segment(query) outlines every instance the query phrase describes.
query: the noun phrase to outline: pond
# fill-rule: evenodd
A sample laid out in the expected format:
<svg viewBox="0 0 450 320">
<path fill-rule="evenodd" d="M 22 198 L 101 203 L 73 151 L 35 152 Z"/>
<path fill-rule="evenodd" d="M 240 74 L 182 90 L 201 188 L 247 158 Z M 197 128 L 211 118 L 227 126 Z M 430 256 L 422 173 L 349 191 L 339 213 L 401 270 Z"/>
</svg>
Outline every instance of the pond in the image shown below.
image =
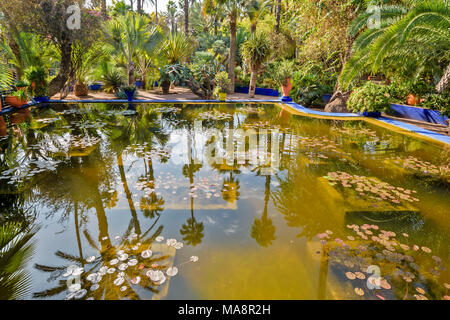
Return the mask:
<svg viewBox="0 0 450 320">
<path fill-rule="evenodd" d="M 0 297 L 5 298 L 48 299 L 404 299 L 449 299 L 450 148 L 422 141 L 366 122 L 319 119 L 292 114 L 275 104 L 93 104 L 53 104 L 45 108 L 26 110 L 0 118 L 0 225 L 15 223 L 21 240 L 0 249 L 4 256 L 17 247 L 16 259 L 0 271 Z"/>
</svg>

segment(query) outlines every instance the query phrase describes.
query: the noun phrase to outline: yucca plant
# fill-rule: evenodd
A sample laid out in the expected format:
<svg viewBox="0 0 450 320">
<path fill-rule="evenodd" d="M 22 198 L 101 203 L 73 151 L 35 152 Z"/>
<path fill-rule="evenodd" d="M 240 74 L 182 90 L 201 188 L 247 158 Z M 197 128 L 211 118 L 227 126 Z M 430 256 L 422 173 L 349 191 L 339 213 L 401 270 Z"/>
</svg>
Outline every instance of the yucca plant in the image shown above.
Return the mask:
<svg viewBox="0 0 450 320">
<path fill-rule="evenodd" d="M 354 20 L 349 29 L 349 35 L 359 35 L 354 44 L 352 56 L 343 68 L 340 78 L 340 83 L 344 88 L 348 88 L 356 77 L 367 71 L 378 72 L 390 59 L 398 65 L 406 64 L 413 60 L 417 61 L 414 67 L 418 68 L 428 61 L 442 59 L 440 52 L 447 52 L 443 59 L 448 61 L 448 47 L 450 46 L 450 8 L 447 0 L 429 0 L 419 2 L 410 10 L 404 7 L 394 6 L 381 6 L 381 19 L 380 28 L 363 30 L 369 14 L 364 13 Z M 450 66 L 447 66 L 441 79 L 436 86 L 437 92 L 442 92 L 447 88 L 450 77 Z"/>
<path fill-rule="evenodd" d="M 195 46 L 193 46 L 193 39 L 187 36 L 182 33 L 170 33 L 164 43 L 161 51 L 165 59 L 167 60 L 168 64 L 179 64 L 185 62 L 193 53 L 195 49 Z"/>
<path fill-rule="evenodd" d="M 257 77 L 260 70 L 262 66 L 269 58 L 271 54 L 271 49 L 265 33 L 258 33 L 256 34 L 252 34 L 248 40 L 244 44 L 242 48 L 242 54 L 245 60 L 249 64 L 251 71 L 251 75 L 249 93 L 249 97 L 253 97 L 255 96 Z"/>
</svg>

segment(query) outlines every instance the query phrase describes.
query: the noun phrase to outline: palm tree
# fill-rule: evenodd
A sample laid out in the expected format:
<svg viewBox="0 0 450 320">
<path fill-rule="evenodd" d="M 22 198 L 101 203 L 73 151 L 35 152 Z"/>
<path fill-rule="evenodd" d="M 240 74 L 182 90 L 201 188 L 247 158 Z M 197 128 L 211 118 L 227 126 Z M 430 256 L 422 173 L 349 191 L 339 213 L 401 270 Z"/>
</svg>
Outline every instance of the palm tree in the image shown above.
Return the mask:
<svg viewBox="0 0 450 320">
<path fill-rule="evenodd" d="M 127 12 L 125 16 L 118 16 L 106 23 L 106 30 L 107 36 L 106 40 L 110 47 L 110 52 L 114 54 L 120 55 L 125 59 L 127 68 L 128 80 L 128 85 L 134 85 L 134 79 L 135 65 L 134 62 L 135 57 L 139 52 L 139 50 L 143 50 L 149 53 L 154 53 L 158 45 L 162 39 L 162 35 L 157 27 L 151 27 L 149 19 L 142 15 L 138 15 L 132 12 Z"/>
<path fill-rule="evenodd" d="M 174 1 L 170 0 L 167 5 L 167 13 L 171 23 L 171 32 L 173 33 L 177 33 L 176 19 L 177 13 L 177 7 Z"/>
<path fill-rule="evenodd" d="M 228 68 L 228 72 L 229 78 L 231 82 L 230 87 L 230 92 L 234 92 L 235 82 L 235 75 L 236 53 L 236 44 L 237 26 L 237 22 L 238 18 L 242 11 L 245 0 L 204 0 L 204 8 L 220 7 L 224 13 L 228 16 L 230 29 L 230 56 Z"/>
<path fill-rule="evenodd" d="M 249 97 L 254 97 L 255 95 L 256 85 L 258 73 L 263 63 L 269 59 L 271 53 L 270 46 L 269 42 L 267 40 L 267 36 L 263 33 L 258 34 L 252 34 L 247 42 L 245 42 L 242 49 L 242 53 L 244 58 L 250 66 L 251 72 L 251 76 L 249 92 Z"/>
<path fill-rule="evenodd" d="M 0 88 L 5 88 L 9 87 L 12 83 L 12 79 L 13 81 L 11 70 L 10 70 L 8 65 L 7 65 L 1 61 L 0 62 Z"/>
<path fill-rule="evenodd" d="M 167 37 L 166 41 L 165 41 L 161 50 L 164 56 L 169 64 L 178 64 L 186 61 L 196 48 L 192 44 L 192 40 L 187 36 L 183 33 L 179 32 L 180 33 L 175 33 L 171 32 Z"/>
<path fill-rule="evenodd" d="M 277 1 L 276 12 L 276 32 L 280 32 L 280 28 L 281 12 L 281 0 L 275 0 Z"/>
<path fill-rule="evenodd" d="M 256 32 L 257 24 L 259 20 L 263 17 L 263 15 L 267 13 L 269 8 L 270 0 L 247 0 L 245 7 L 246 12 L 249 17 L 251 25 L 251 32 L 252 34 Z"/>
<path fill-rule="evenodd" d="M 38 230 L 33 230 L 27 231 L 21 223 L 15 223 L 7 222 L 0 227 L 0 299 L 4 300 L 25 299 L 31 286 L 31 278 L 24 269 L 28 261 L 34 253 L 34 244 L 29 242 Z"/>
<path fill-rule="evenodd" d="M 183 10 L 184 12 L 184 28 L 185 34 L 189 35 L 189 0 L 184 0 Z"/>
<path fill-rule="evenodd" d="M 375 73 L 379 71 L 390 59 L 395 61 L 396 65 L 415 60 L 417 68 L 428 61 L 437 59 L 440 51 L 445 52 L 450 45 L 450 8 L 445 0 L 419 2 L 410 11 L 403 7 L 393 6 L 381 6 L 381 28 L 368 29 L 362 32 L 367 20 L 367 14 L 363 14 L 353 21 L 349 30 L 350 34 L 360 34 L 355 41 L 353 48 L 353 55 L 345 65 L 340 76 L 340 83 L 347 89 L 355 78 L 367 69 Z M 450 66 L 448 64 L 440 81 L 436 86 L 436 90 L 441 93 L 447 88 L 450 76 Z"/>
</svg>

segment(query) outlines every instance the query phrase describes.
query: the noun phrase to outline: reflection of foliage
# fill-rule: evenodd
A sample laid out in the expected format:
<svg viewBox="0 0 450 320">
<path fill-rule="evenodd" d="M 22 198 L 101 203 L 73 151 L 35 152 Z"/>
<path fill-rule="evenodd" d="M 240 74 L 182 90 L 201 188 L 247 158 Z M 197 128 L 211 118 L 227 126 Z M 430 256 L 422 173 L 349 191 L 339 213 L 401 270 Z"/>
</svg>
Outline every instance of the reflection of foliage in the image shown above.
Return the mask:
<svg viewBox="0 0 450 320">
<path fill-rule="evenodd" d="M 183 236 L 183 241 L 184 241 L 189 245 L 195 246 L 201 243 L 204 236 L 203 232 L 204 230 L 204 226 L 202 222 L 197 222 L 197 221 L 193 215 L 191 216 L 193 217 L 188 218 L 186 223 L 182 225 L 182 228 L 179 233 Z"/>
<path fill-rule="evenodd" d="M 33 254 L 34 249 L 33 244 L 29 242 L 36 232 L 36 230 L 25 231 L 20 223 L 13 223 L 7 222 L 0 227 L 0 300 L 22 299 L 26 297 L 31 286 L 31 278 L 24 270 L 26 264 Z"/>
<path fill-rule="evenodd" d="M 275 236 L 275 228 L 271 219 L 267 215 L 268 206 L 268 202 L 270 198 L 270 190 L 271 176 L 266 176 L 265 204 L 263 214 L 260 220 L 255 218 L 252 226 L 251 235 L 257 242 L 260 246 L 266 247 L 272 244 L 272 241 L 276 239 Z"/>
</svg>

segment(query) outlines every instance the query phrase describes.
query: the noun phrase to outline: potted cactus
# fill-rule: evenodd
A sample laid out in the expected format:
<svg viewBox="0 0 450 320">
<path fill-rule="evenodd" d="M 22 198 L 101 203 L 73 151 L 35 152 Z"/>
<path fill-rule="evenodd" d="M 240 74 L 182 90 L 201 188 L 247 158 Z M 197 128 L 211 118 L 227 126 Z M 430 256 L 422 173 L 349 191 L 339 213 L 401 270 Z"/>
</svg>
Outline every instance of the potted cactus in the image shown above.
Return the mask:
<svg viewBox="0 0 450 320">
<path fill-rule="evenodd" d="M 227 96 L 227 95 L 231 82 L 228 76 L 228 72 L 223 71 L 218 73 L 217 74 L 215 78 L 216 85 L 220 101 L 225 101 Z"/>
</svg>

